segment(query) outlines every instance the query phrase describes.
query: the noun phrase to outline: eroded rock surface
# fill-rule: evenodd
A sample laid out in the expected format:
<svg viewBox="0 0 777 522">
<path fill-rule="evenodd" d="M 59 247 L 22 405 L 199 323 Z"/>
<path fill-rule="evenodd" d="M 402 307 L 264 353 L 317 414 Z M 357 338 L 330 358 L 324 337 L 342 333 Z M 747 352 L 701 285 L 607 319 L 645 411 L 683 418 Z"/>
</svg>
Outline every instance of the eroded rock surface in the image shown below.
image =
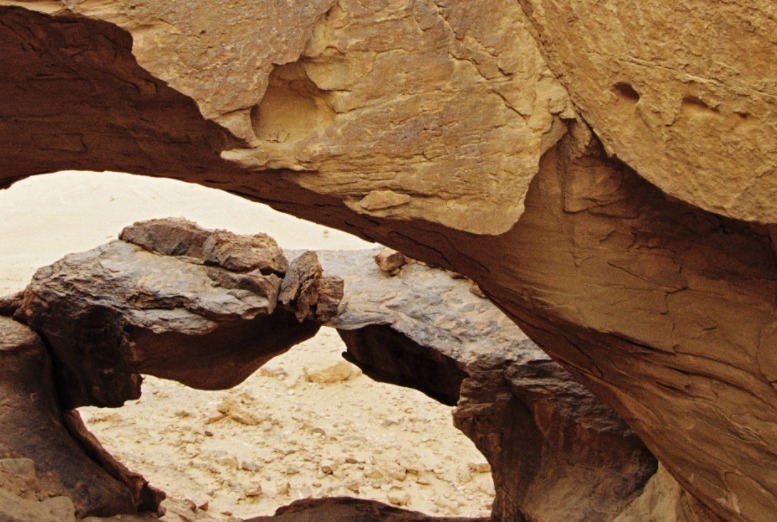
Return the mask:
<svg viewBox="0 0 777 522">
<path fill-rule="evenodd" d="M 130 487 L 119 479 L 131 478 L 131 474 L 113 476 L 88 453 L 100 450 L 99 445 L 86 444 L 74 436 L 62 411 L 55 390 L 52 368 L 48 353 L 37 335 L 25 326 L 9 318 L 0 317 L 0 393 L 3 402 L 0 411 L 0 520 L 72 520 L 89 515 L 111 515 L 119 513 L 136 513 L 138 509 L 155 511 L 163 497 L 140 478 Z"/>
<path fill-rule="evenodd" d="M 772 2 L 739 0 L 722 3 L 675 2 L 639 5 L 623 0 L 594 4 L 584 1 L 520 0 L 533 26 L 550 67 L 564 84 L 582 116 L 591 125 L 607 149 L 663 191 L 699 207 L 735 218 L 766 223 L 777 223 L 777 170 L 774 163 L 777 156 L 777 64 L 773 58 L 777 44 L 777 10 Z"/>
<path fill-rule="evenodd" d="M 289 263 L 276 243 L 266 235 L 241 236 L 221 231 L 209 232 L 181 220 L 156 220 L 127 227 L 121 236 L 131 242 L 116 241 L 82 254 L 74 254 L 36 273 L 16 315 L 42 334 L 53 352 L 63 400 L 70 408 L 85 405 L 116 406 L 140 396 L 141 372 L 173 379 L 201 389 L 226 389 L 242 381 L 266 361 L 315 334 L 319 324 L 306 319 L 308 309 L 316 310 L 320 294 L 324 295 L 320 309 L 336 308 L 339 301 L 337 294 L 314 291 L 304 302 L 303 313 L 291 301 L 287 309 L 276 306 L 282 278 Z M 308 283 L 308 288 L 338 284 L 322 276 L 320 266 L 317 273 Z"/>
<path fill-rule="evenodd" d="M 375 239 L 410 256 L 463 272 L 573 375 L 616 409 L 688 491 L 722 517 L 745 520 L 769 519 L 777 502 L 775 439 L 775 238 L 774 7 L 766 0 L 695 5 L 688 1 L 635 6 L 626 3 L 453 1 L 360 3 L 352 1 L 254 5 L 233 0 L 214 9 L 210 2 L 116 2 L 1 2 L 0 52 L 0 174 L 3 186 L 27 175 L 70 168 L 115 170 L 182 178 L 271 203 L 274 207 Z"/>
<path fill-rule="evenodd" d="M 447 404 L 459 404 L 454 417 L 455 424 L 472 439 L 491 464 L 496 492 L 493 514 L 494 520 L 611 520 L 637 496 L 657 468 L 653 456 L 615 413 L 587 391 L 522 333 L 510 320 L 491 303 L 472 294 L 468 281 L 415 262 L 405 266 L 397 277 L 387 276 L 372 259 L 376 251 L 318 253 L 327 274 L 335 274 L 347 281 L 343 312 L 327 324 L 337 327 L 348 348 L 346 356 L 374 379 L 415 388 Z"/>
</svg>

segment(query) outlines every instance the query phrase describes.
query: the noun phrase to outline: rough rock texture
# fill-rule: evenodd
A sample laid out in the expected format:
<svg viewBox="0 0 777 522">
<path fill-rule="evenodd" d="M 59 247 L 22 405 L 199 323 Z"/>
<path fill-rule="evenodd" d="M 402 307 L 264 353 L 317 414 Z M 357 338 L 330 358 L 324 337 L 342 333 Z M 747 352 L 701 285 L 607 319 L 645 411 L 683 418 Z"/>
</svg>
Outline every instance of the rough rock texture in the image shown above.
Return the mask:
<svg viewBox="0 0 777 522">
<path fill-rule="evenodd" d="M 14 71 L 6 86 L 24 89 L 28 102 L 58 89 L 58 82 L 75 82 L 96 107 L 86 110 L 58 105 L 55 125 L 48 116 L 45 129 L 33 118 L 3 122 L 4 127 L 21 135 L 5 146 L 11 155 L 0 167 L 17 165 L 18 148 L 46 140 L 43 162 L 76 164 L 109 140 L 137 155 L 119 154 L 120 170 L 191 177 L 217 184 L 216 176 L 200 175 L 209 163 L 212 171 L 290 169 L 289 182 L 343 200 L 355 212 L 382 217 L 421 218 L 482 234 L 508 231 L 520 215 L 529 182 L 537 172 L 540 155 L 565 132 L 561 117 L 573 116 L 565 91 L 547 69 L 517 3 L 506 0 L 490 0 L 487 6 L 462 2 L 394 1 L 366 6 L 354 1 L 289 2 L 277 0 L 260 4 L 178 0 L 171 2 L 25 2 L 24 7 L 50 14 L 42 15 L 14 8 L 3 8 L 5 47 L 14 48 L 3 58 Z M 105 112 L 118 111 L 129 125 L 120 129 L 105 121 Z M 440 169 L 457 171 L 442 192 L 437 182 Z M 196 173 L 185 172 L 181 155 L 191 151 Z M 166 142 L 178 150 L 173 158 L 165 154 L 151 143 Z M 97 36 L 101 42 L 95 53 L 77 53 Z M 193 110 L 224 127 L 197 120 Z M 15 114 L 19 109 L 9 104 L 0 114 Z M 117 26 L 132 34 L 132 57 L 129 53 L 129 36 Z M 148 120 L 143 126 L 129 124 L 133 119 Z M 79 15 L 112 23 L 92 22 Z M 26 38 L 32 47 L 18 46 Z"/>
<path fill-rule="evenodd" d="M 566 87 L 577 108 L 611 152 L 665 192 L 702 208 L 735 218 L 763 222 L 777 222 L 777 169 L 777 63 L 774 58 L 777 41 L 777 8 L 771 1 L 739 1 L 708 3 L 687 1 L 637 5 L 626 0 L 601 3 L 583 1 L 519 0 L 536 31 L 549 66 Z"/>
<path fill-rule="evenodd" d="M 239 236 L 221 231 L 198 231 L 202 248 L 191 246 L 184 249 L 179 246 L 192 237 L 193 224 L 176 220 L 155 220 L 129 226 L 121 235 L 142 246 L 116 241 L 82 254 L 74 254 L 37 272 L 25 293 L 22 308 L 16 314 L 43 336 L 55 355 L 55 366 L 64 402 L 71 407 L 86 405 L 119 406 L 126 400 L 140 397 L 141 372 L 173 379 L 201 389 L 225 389 L 242 381 L 266 361 L 315 334 L 319 325 L 294 316 L 299 310 L 275 309 L 282 279 L 274 274 L 289 266 L 282 252 L 269 236 Z M 316 306 L 318 293 L 305 302 L 306 309 Z M 335 297 L 328 296 L 322 308 L 331 307 Z M 323 279 L 319 270 L 317 283 Z"/>
<path fill-rule="evenodd" d="M 139 509 L 155 511 L 162 498 L 139 477 L 132 489 L 112 476 L 92 458 L 90 453 L 102 449 L 85 443 L 70 432 L 67 420 L 60 409 L 54 389 L 49 356 L 38 336 L 27 327 L 8 318 L 0 318 L 0 395 L 2 402 L 0 409 L 0 520 L 64 520 L 91 515 L 110 515 L 118 513 L 134 513 Z"/>
<path fill-rule="evenodd" d="M 337 315 L 344 291 L 344 286 L 342 278 L 323 277 L 323 271 L 315 252 L 308 251 L 300 255 L 291 263 L 289 270 L 281 284 L 278 300 L 283 306 L 293 309 L 297 318 L 301 322 L 306 319 L 322 322 L 326 321 Z"/>
<path fill-rule="evenodd" d="M 432 517 L 416 512 L 405 510 L 373 501 L 341 497 L 321 499 L 301 499 L 287 506 L 279 508 L 273 516 L 254 517 L 244 522 L 276 521 L 281 522 L 434 522 L 485 522 L 485 519 L 475 518 Z"/>
<path fill-rule="evenodd" d="M 657 468 L 653 457 L 616 414 L 587 391 L 533 343 L 491 303 L 472 294 L 465 279 L 452 279 L 445 271 L 414 263 L 406 266 L 399 276 L 387 277 L 376 264 L 370 262 L 376 251 L 318 253 L 327 274 L 336 274 L 347 281 L 343 312 L 328 323 L 338 329 L 348 348 L 347 358 L 378 380 L 415 388 L 446 404 L 459 404 L 454 417 L 455 424 L 472 439 L 491 464 L 496 494 L 493 511 L 494 520 L 611 520 L 636 496 Z"/>
<path fill-rule="evenodd" d="M 775 244 L 774 8 L 770 2 L 664 3 L 636 6 L 622 2 L 487 1 L 279 2 L 192 3 L 141 1 L 5 1 L 0 13 L 0 174 L 2 187 L 30 174 L 71 168 L 104 169 L 182 178 L 271 203 L 274 207 L 375 239 L 412 257 L 456 270 L 470 277 L 537 342 L 577 378 L 619 412 L 680 483 L 704 505 L 726 519 L 761 520 L 770 518 L 777 504 L 775 410 L 777 303 Z M 583 123 L 563 122 L 577 114 Z"/>
<path fill-rule="evenodd" d="M 684 520 L 698 522 L 717 522 L 721 520 L 703 506 L 703 505 L 680 486 L 660 465 L 658 471 L 645 486 L 642 495 L 634 500 L 626 509 L 615 518 L 613 522 L 628 522 L 646 520 Z"/>
</svg>

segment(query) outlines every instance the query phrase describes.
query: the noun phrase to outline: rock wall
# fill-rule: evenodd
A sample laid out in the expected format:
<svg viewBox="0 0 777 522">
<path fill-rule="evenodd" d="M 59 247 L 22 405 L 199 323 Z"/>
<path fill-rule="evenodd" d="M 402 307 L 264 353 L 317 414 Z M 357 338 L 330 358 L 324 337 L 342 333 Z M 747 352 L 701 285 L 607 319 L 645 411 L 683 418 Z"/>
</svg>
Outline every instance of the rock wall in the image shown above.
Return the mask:
<svg viewBox="0 0 777 522">
<path fill-rule="evenodd" d="M 466 273 L 537 342 L 577 378 L 618 411 L 686 490 L 725 519 L 763 520 L 775 507 L 775 343 L 777 301 L 774 229 L 775 220 L 773 7 L 766 1 L 698 6 L 691 2 L 643 6 L 522 0 L 519 8 L 509 2 L 387 1 L 369 7 L 345 0 L 337 2 L 266 3 L 261 14 L 245 2 L 212 3 L 144 2 L 0 2 L 0 60 L 8 73 L 0 84 L 0 176 L 3 186 L 30 174 L 70 168 L 108 169 L 181 178 L 225 189 L 310 219 L 376 239 L 410 255 Z M 295 106 L 294 120 L 283 117 Z"/>
</svg>

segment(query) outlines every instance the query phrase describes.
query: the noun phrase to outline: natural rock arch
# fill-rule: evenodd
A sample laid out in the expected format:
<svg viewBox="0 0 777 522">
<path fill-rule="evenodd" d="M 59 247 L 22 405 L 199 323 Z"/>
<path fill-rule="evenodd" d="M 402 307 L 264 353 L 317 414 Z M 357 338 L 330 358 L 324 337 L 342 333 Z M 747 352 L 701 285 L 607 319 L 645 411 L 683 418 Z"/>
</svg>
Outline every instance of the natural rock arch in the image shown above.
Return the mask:
<svg viewBox="0 0 777 522">
<path fill-rule="evenodd" d="M 573 2 L 562 9 L 547 1 L 523 1 L 520 10 L 502 1 L 388 6 L 373 13 L 349 11 L 350 3 L 317 2 L 308 9 L 281 12 L 288 27 L 273 21 L 266 37 L 277 42 L 241 55 L 230 47 L 223 62 L 211 54 L 197 64 L 195 51 L 247 35 L 220 31 L 231 24 L 198 5 L 179 11 L 149 1 L 138 5 L 34 2 L 0 9 L 0 59 L 7 74 L 0 84 L 0 172 L 3 186 L 31 174 L 66 169 L 107 169 L 188 179 L 273 204 L 276 208 L 375 239 L 411 255 L 467 274 L 546 351 L 620 413 L 687 490 L 722 517 L 757 521 L 772 513 L 776 502 L 774 421 L 777 269 L 774 245 L 774 84 L 762 57 L 772 51 L 770 5 L 721 5 L 702 10 L 657 6 L 635 18 L 625 2 L 606 12 Z M 252 145 L 251 108 L 259 102 L 274 64 L 320 57 L 320 43 L 341 35 L 338 20 L 360 14 L 386 21 L 394 8 L 407 15 L 393 28 L 443 32 L 435 45 L 448 45 L 456 67 L 433 69 L 458 92 L 481 98 L 484 81 L 522 122 L 506 134 L 490 135 L 478 127 L 411 125 L 389 139 L 392 144 L 434 140 L 422 133 L 441 129 L 462 161 L 489 155 L 498 147 L 528 150 L 511 158 L 521 166 L 508 172 L 443 168 L 438 148 L 408 155 L 434 167 L 421 173 L 410 160 L 399 170 L 360 180 L 355 192 L 336 184 L 344 164 L 302 162 L 317 145 L 282 160 L 294 170 L 268 169 L 268 153 Z M 514 40 L 481 42 L 484 27 L 473 21 L 473 12 L 493 16 Z M 640 57 L 628 53 L 646 42 L 673 42 L 669 65 L 649 68 L 651 56 L 664 56 L 651 44 Z M 615 121 L 609 111 L 624 98 L 613 93 L 613 86 L 629 84 L 638 97 L 628 95 L 631 113 Z M 700 47 L 684 34 L 664 30 L 666 19 L 682 20 L 689 34 L 702 35 Z M 393 181 L 398 174 L 417 173 L 407 194 L 399 192 Z M 402 102 L 420 114 L 435 108 L 414 96 Z M 369 52 L 369 38 L 354 49 L 344 37 L 338 45 L 350 53 Z M 705 52 L 729 64 L 724 71 L 712 71 Z M 542 102 L 539 107 L 521 105 L 523 88 Z M 610 41 L 599 37 L 638 20 L 636 30 L 620 30 Z M 741 47 L 712 48 L 721 39 L 742 41 Z M 532 58 L 523 64 L 513 60 L 516 45 Z M 709 38 L 700 28 L 721 27 L 722 37 Z M 473 101 L 457 120 L 466 121 L 479 106 Z M 470 147 L 472 134 L 490 138 Z M 478 88 L 461 90 L 462 77 Z M 348 85 L 327 88 L 350 93 Z M 671 195 L 666 197 L 640 174 Z M 573 23 L 572 33 L 557 25 Z"/>
</svg>

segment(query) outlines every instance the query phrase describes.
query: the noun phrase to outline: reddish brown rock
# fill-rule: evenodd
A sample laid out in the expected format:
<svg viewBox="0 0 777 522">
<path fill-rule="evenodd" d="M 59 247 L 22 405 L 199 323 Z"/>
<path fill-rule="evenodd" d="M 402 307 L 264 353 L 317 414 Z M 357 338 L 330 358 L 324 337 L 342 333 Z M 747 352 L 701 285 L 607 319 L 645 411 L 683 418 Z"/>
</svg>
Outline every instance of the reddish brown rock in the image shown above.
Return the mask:
<svg viewBox="0 0 777 522">
<path fill-rule="evenodd" d="M 152 219 L 126 227 L 121 231 L 119 239 L 127 243 L 135 244 L 148 251 L 168 256 L 180 256 L 191 257 L 201 261 L 205 259 L 204 245 L 211 233 L 194 223 L 185 219 Z"/>
<path fill-rule="evenodd" d="M 377 380 L 415 388 L 444 403 L 457 406 L 453 422 L 477 445 L 491 465 L 496 495 L 492 515 L 495 520 L 554 520 L 609 521 L 641 495 L 645 484 L 655 473 L 656 460 L 617 414 L 572 379 L 571 375 L 550 359 L 490 302 L 471 294 L 469 280 L 451 278 L 445 271 L 416 264 L 408 265 L 398 277 L 386 278 L 370 260 L 368 252 L 321 252 L 319 256 L 327 273 L 338 275 L 346 281 L 345 310 L 328 323 L 338 329 L 347 346 L 347 358 Z"/>
<path fill-rule="evenodd" d="M 43 506 L 35 504 L 38 500 L 67 496 L 76 516 L 135 513 L 139 510 L 156 511 L 162 497 L 156 494 L 146 495 L 153 491 L 141 477 L 134 476 L 131 488 L 121 480 L 129 475 L 113 477 L 111 469 L 92 459 L 91 445 L 75 437 L 60 407 L 54 388 L 54 376 L 48 354 L 37 335 L 25 326 L 10 319 L 0 317 L 0 395 L 3 399 L 3 406 L 0 410 L 0 463 L 5 462 L 0 467 L 8 470 L 9 459 L 15 459 L 16 484 L 3 480 L 1 493 L 29 500 L 32 504 L 21 504 L 20 509 L 34 517 L 50 512 L 53 505 Z M 8 509 L 14 499 L 4 497 L 0 504 Z M 18 480 L 28 476 L 20 488 Z M 0 507 L 0 518 L 7 516 Z M 27 463 L 23 469 L 18 465 Z"/>
<path fill-rule="evenodd" d="M 398 508 L 375 501 L 342 497 L 335 497 L 322 499 L 304 499 L 296 501 L 290 505 L 279 508 L 273 516 L 254 517 L 244 522 L 276 521 L 281 522 L 426 522 L 485 522 L 486 519 L 478 518 L 444 517 L 432 517 L 421 513 Z"/>
<path fill-rule="evenodd" d="M 216 265 L 229 271 L 242 273 L 256 271 L 266 275 L 272 274 L 281 275 L 285 274 L 288 268 L 288 263 L 282 251 L 275 240 L 265 234 L 248 235 L 240 235 L 227 231 L 219 230 L 209 234 L 203 245 L 204 259 L 205 263 Z"/>
<path fill-rule="evenodd" d="M 375 261 L 380 269 L 385 273 L 392 275 L 396 274 L 398 270 L 408 263 L 408 259 L 400 252 L 388 248 L 384 248 L 374 256 Z"/>
<path fill-rule="evenodd" d="M 308 251 L 298 256 L 292 263 L 280 287 L 279 302 L 289 309 L 293 310 L 299 322 L 307 319 L 324 322 L 330 319 L 336 315 L 343 296 L 344 281 L 340 278 L 334 277 L 323 277 L 323 272 L 316 253 Z"/>
</svg>

